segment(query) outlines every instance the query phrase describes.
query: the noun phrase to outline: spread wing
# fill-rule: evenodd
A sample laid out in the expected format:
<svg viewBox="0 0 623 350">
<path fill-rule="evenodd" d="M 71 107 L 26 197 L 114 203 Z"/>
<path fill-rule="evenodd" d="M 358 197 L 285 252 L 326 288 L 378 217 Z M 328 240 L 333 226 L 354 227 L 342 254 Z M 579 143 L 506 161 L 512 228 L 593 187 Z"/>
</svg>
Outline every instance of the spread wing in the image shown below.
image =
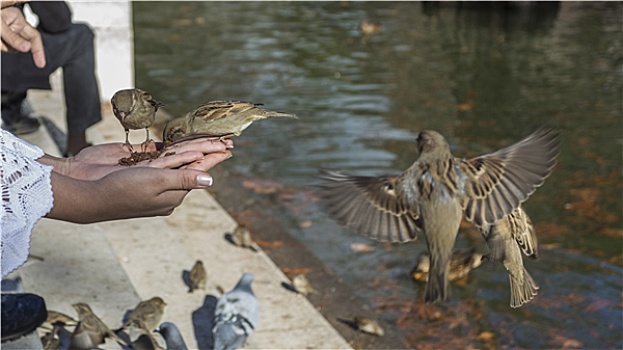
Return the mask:
<svg viewBox="0 0 623 350">
<path fill-rule="evenodd" d="M 341 224 L 359 233 L 380 241 L 403 242 L 417 239 L 417 231 L 420 231 L 417 209 L 409 207 L 405 200 L 399 195 L 396 186 L 400 176 L 385 176 L 375 177 L 351 176 L 332 171 L 326 171 L 323 177 L 326 181 L 320 185 L 318 193 L 329 215 Z"/>
<path fill-rule="evenodd" d="M 519 142 L 496 152 L 467 160 L 457 159 L 457 163 L 462 176 L 464 195 L 462 203 L 466 219 L 480 227 L 486 224 L 491 224 L 508 214 L 526 200 L 544 181 L 551 173 L 556 161 L 559 143 L 558 138 L 559 132 L 541 129 Z"/>
</svg>

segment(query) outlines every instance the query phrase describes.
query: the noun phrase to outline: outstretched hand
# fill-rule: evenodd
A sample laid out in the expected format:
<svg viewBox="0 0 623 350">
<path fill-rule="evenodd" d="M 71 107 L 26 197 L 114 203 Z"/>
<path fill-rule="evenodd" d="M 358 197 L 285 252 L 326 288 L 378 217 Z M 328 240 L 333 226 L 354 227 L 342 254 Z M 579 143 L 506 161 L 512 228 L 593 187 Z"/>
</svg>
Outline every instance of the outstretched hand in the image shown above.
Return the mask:
<svg viewBox="0 0 623 350">
<path fill-rule="evenodd" d="M 169 146 L 157 159 L 141 161 L 132 167 L 148 167 L 164 169 L 192 169 L 206 171 L 222 161 L 232 156 L 229 149 L 233 147 L 233 142 L 229 140 L 222 141 L 203 139 L 197 139 Z M 108 143 L 85 148 L 74 157 L 68 160 L 64 174 L 77 179 L 88 180 L 95 180 L 114 172 L 129 167 L 118 165 L 119 159 L 131 155 L 124 143 Z M 146 152 L 154 152 L 163 144 L 151 142 L 147 146 Z"/>
</svg>

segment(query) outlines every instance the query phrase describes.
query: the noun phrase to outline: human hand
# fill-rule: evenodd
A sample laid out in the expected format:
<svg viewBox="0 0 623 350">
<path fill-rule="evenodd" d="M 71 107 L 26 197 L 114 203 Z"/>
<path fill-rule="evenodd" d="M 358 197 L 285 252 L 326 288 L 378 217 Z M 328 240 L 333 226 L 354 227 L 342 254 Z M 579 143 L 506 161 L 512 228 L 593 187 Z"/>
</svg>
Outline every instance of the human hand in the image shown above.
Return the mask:
<svg viewBox="0 0 623 350">
<path fill-rule="evenodd" d="M 170 146 L 157 159 L 141 161 L 133 167 L 149 167 L 165 169 L 192 169 L 206 171 L 227 158 L 231 157 L 231 153 L 228 149 L 233 147 L 233 143 L 230 139 L 223 142 L 217 140 L 197 139 Z M 86 147 L 73 158 L 69 158 L 65 165 L 66 168 L 58 171 L 68 176 L 79 179 L 88 180 L 98 179 L 110 173 L 128 167 L 118 165 L 118 159 L 130 156 L 130 152 L 126 148 L 124 143 L 109 143 Z M 146 152 L 153 152 L 162 145 L 151 142 L 147 145 Z"/>
<path fill-rule="evenodd" d="M 1 50 L 7 52 L 14 50 L 21 52 L 31 52 L 33 57 L 34 62 L 37 67 L 41 68 L 45 67 L 46 63 L 44 48 L 40 33 L 26 21 L 22 12 L 18 7 L 4 7 L 0 12 L 2 29 L 1 34 Z"/>
<path fill-rule="evenodd" d="M 91 223 L 111 220 L 168 215 L 181 203 L 190 190 L 205 188 L 212 185 L 212 177 L 201 170 L 187 169 L 161 169 L 146 167 L 126 167 L 120 170 L 109 174 L 96 181 L 83 181 L 68 177 L 52 171 L 52 186 L 54 194 L 54 206 L 46 217 L 77 223 Z"/>
</svg>

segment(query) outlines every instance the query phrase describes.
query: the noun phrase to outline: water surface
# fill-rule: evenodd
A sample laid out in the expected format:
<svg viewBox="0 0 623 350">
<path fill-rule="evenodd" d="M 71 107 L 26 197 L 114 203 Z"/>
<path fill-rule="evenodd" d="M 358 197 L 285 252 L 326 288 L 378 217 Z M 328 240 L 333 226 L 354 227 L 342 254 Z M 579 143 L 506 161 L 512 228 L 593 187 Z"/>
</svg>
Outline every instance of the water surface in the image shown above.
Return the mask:
<svg viewBox="0 0 623 350">
<path fill-rule="evenodd" d="M 235 156 L 224 167 L 253 179 L 271 179 L 300 193 L 286 198 L 276 218 L 376 309 L 382 324 L 399 329 L 410 347 L 622 348 L 622 210 L 623 128 L 622 95 L 623 13 L 621 3 L 471 4 L 425 4 L 412 2 L 134 2 L 136 83 L 167 103 L 169 112 L 179 116 L 202 102 L 220 99 L 237 99 L 264 103 L 267 108 L 299 114 L 301 120 L 266 120 L 253 124 L 236 142 Z M 508 276 L 502 266 L 484 266 L 473 272 L 466 284 L 452 286 L 452 299 L 440 320 L 423 307 L 423 288 L 407 276 L 417 254 L 426 248 L 423 239 L 403 245 L 381 245 L 342 229 L 324 215 L 307 189 L 318 182 L 318 168 L 325 167 L 363 175 L 395 173 L 407 168 L 415 160 L 414 139 L 419 130 L 434 129 L 446 136 L 456 156 L 470 157 L 505 147 L 545 125 L 563 131 L 561 154 L 553 174 L 524 206 L 534 221 L 542 251 L 540 260 L 525 264 L 541 288 L 538 298 L 516 311 L 509 308 Z M 479 234 L 468 227 L 459 234 L 457 246 L 485 249 Z M 381 23 L 379 32 L 366 36 L 358 28 L 363 21 Z M 375 250 L 365 253 L 351 250 L 351 243 L 370 244 Z"/>
</svg>

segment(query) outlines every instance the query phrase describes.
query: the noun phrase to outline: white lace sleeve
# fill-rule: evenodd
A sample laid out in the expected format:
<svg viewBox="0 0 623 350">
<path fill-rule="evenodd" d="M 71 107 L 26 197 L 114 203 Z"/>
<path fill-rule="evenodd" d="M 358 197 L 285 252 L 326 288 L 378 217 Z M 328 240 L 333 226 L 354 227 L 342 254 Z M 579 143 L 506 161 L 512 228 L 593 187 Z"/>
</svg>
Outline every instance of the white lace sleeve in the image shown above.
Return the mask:
<svg viewBox="0 0 623 350">
<path fill-rule="evenodd" d="M 22 140 L 3 130 L 0 130 L 0 179 L 2 194 L 2 210 L 0 214 L 1 223 L 0 227 L 1 237 L 0 245 L 1 251 L 1 268 L 2 278 L 23 264 L 26 260 L 29 252 L 31 231 L 38 220 L 49 212 L 53 204 L 53 196 L 51 184 L 51 175 L 52 167 L 41 164 L 35 160 L 45 155 L 41 149 Z"/>
</svg>

